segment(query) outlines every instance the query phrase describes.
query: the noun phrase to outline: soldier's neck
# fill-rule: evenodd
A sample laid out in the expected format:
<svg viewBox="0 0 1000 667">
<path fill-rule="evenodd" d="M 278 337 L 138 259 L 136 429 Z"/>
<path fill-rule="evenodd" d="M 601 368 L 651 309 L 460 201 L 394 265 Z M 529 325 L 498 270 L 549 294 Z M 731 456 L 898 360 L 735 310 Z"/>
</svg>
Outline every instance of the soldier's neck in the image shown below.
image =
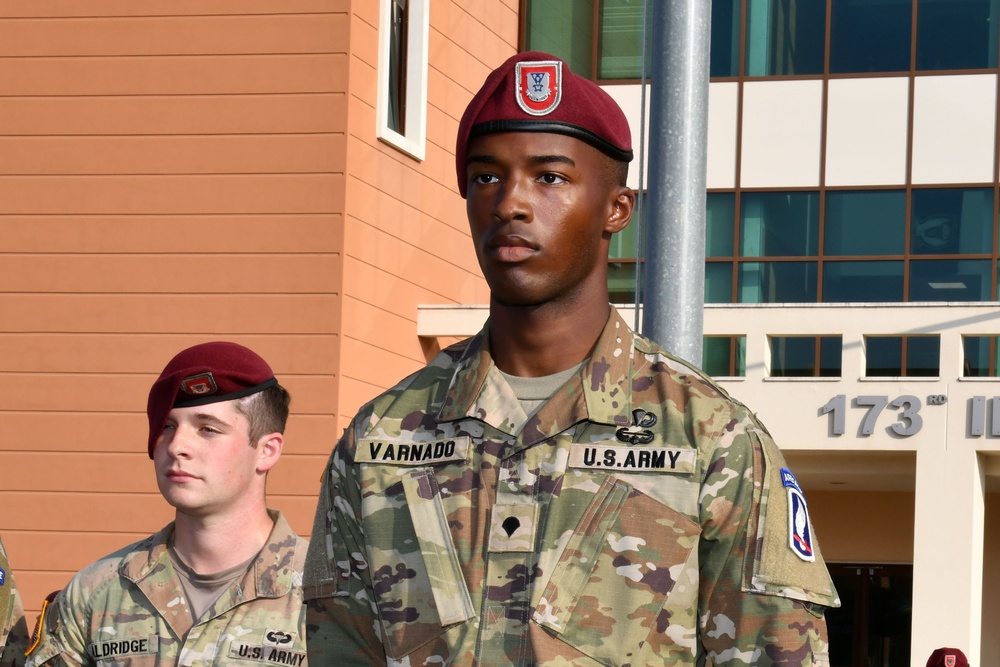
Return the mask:
<svg viewBox="0 0 1000 667">
<path fill-rule="evenodd" d="M 176 515 L 173 539 L 173 546 L 179 557 L 193 570 L 199 574 L 213 574 L 240 564 L 258 553 L 269 537 L 275 523 L 262 505 L 259 510 L 228 514 L 224 516 L 194 516 L 178 511 Z"/>
</svg>

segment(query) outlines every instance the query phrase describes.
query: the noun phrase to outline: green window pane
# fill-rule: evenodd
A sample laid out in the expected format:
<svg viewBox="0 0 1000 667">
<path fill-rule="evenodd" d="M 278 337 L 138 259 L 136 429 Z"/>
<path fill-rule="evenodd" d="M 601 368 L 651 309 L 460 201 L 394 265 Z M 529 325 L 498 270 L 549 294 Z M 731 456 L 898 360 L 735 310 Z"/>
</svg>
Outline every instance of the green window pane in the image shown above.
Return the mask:
<svg viewBox="0 0 1000 667">
<path fill-rule="evenodd" d="M 712 0 L 712 6 L 710 48 L 710 77 L 734 77 L 739 75 L 740 16 L 740 3 L 735 0 Z"/>
<path fill-rule="evenodd" d="M 740 257 L 779 257 L 814 256 L 818 254 L 819 196 L 817 192 L 765 193 L 744 193 L 741 198 L 740 229 Z"/>
<path fill-rule="evenodd" d="M 917 0 L 917 70 L 939 70 L 997 68 L 998 44 L 998 27 L 1000 23 L 1000 0 Z"/>
<path fill-rule="evenodd" d="M 613 303 L 631 304 L 635 302 L 636 272 L 636 263 L 632 262 L 610 263 L 608 270 L 609 299 Z"/>
<path fill-rule="evenodd" d="M 612 235 L 609 250 L 609 257 L 613 259 L 622 259 L 620 258 L 635 259 L 638 255 L 638 231 L 640 227 L 640 220 L 634 216 L 627 227 L 616 234 Z"/>
<path fill-rule="evenodd" d="M 833 0 L 831 19 L 830 73 L 857 73 L 909 71 L 912 15 L 912 0 Z"/>
<path fill-rule="evenodd" d="M 982 302 L 991 301 L 991 261 L 984 260 L 912 260 L 910 266 L 909 301 L 940 302 Z"/>
<path fill-rule="evenodd" d="M 706 257 L 732 257 L 734 253 L 735 215 L 735 193 L 709 193 L 707 197 L 706 218 Z"/>
<path fill-rule="evenodd" d="M 746 336 L 706 336 L 703 340 L 703 365 L 702 370 L 713 377 L 745 377 L 745 358 Z"/>
<path fill-rule="evenodd" d="M 822 301 L 828 303 L 859 303 L 902 302 L 904 295 L 903 285 L 904 263 L 900 261 L 829 261 L 823 263 L 823 290 Z"/>
<path fill-rule="evenodd" d="M 751 76 L 799 75 L 819 74 L 823 72 L 824 59 L 826 4 L 818 0 L 747 0 L 746 75 Z"/>
<path fill-rule="evenodd" d="M 826 196 L 826 210 L 824 230 L 824 254 L 828 256 L 903 255 L 905 248 L 906 224 L 906 196 L 904 191 L 829 191 Z"/>
<path fill-rule="evenodd" d="M 771 336 L 769 340 L 771 356 L 771 365 L 770 376 L 775 377 L 839 377 L 841 373 L 842 341 L 840 336 L 818 337 L 784 336 Z M 817 344 L 821 353 L 817 356 Z"/>
<path fill-rule="evenodd" d="M 946 188 L 913 190 L 911 233 L 911 253 L 919 255 L 940 254 L 990 254 L 993 247 L 993 188 L 978 188 L 962 189 Z"/>
<path fill-rule="evenodd" d="M 739 273 L 739 303 L 802 303 L 815 302 L 817 298 L 817 268 L 815 262 L 745 262 L 740 264 Z"/>
<path fill-rule="evenodd" d="M 600 31 L 598 53 L 598 79 L 639 79 L 642 73 L 643 21 L 644 0 L 603 0 L 601 4 L 600 17 Z M 646 21 L 646 43 L 652 43 L 652 6 L 648 8 L 649 15 Z M 647 55 L 646 71 L 648 76 L 650 63 Z M 652 50 L 648 47 L 647 54 Z"/>
<path fill-rule="evenodd" d="M 732 262 L 708 262 L 705 268 L 705 303 L 732 303 Z"/>
<path fill-rule="evenodd" d="M 593 0 L 527 0 L 525 27 L 525 50 L 547 52 L 562 58 L 574 73 L 587 78 L 592 78 L 593 32 L 594 10 Z"/>
<path fill-rule="evenodd" d="M 866 377 L 901 377 L 903 373 L 902 353 L 903 339 L 899 336 L 867 336 L 865 340 Z"/>
<path fill-rule="evenodd" d="M 906 377 L 937 377 L 940 372 L 940 336 L 909 336 L 905 338 L 907 343 L 906 356 Z"/>
<path fill-rule="evenodd" d="M 964 354 L 963 377 L 998 377 L 1000 366 L 1000 344 L 1000 337 L 994 336 L 963 336 L 963 350 Z"/>
</svg>

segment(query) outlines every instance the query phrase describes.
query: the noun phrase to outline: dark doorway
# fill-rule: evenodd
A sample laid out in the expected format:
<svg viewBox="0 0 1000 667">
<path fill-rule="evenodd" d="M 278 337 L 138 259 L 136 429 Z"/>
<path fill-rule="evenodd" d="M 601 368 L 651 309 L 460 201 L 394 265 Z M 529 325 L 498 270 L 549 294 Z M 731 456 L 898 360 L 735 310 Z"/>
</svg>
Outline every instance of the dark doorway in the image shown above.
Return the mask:
<svg viewBox="0 0 1000 667">
<path fill-rule="evenodd" d="M 829 568 L 842 602 L 841 608 L 828 610 L 826 614 L 830 638 L 831 667 L 909 667 L 912 607 L 912 565 L 844 564 L 830 564 Z"/>
</svg>

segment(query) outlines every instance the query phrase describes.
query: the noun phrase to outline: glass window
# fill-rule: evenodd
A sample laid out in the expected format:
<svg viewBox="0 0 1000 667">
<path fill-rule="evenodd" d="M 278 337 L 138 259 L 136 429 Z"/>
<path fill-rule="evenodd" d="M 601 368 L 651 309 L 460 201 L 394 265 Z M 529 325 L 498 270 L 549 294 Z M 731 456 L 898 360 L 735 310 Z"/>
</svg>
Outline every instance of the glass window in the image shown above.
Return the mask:
<svg viewBox="0 0 1000 667">
<path fill-rule="evenodd" d="M 631 261 L 609 263 L 608 272 L 609 299 L 612 303 L 625 304 L 631 304 L 635 303 L 636 279 L 636 261 Z"/>
<path fill-rule="evenodd" d="M 739 275 L 739 303 L 802 303 L 815 302 L 817 298 L 817 271 L 815 262 L 745 262 L 740 264 Z"/>
<path fill-rule="evenodd" d="M 912 0 L 832 0 L 830 59 L 830 73 L 857 73 L 909 71 L 912 15 Z"/>
<path fill-rule="evenodd" d="M 777 257 L 816 256 L 818 251 L 819 193 L 812 192 L 770 193 L 744 193 L 741 198 L 740 255 L 744 257 Z"/>
<path fill-rule="evenodd" d="M 377 135 L 380 140 L 419 160 L 424 160 L 426 129 L 426 101 L 428 58 L 429 0 L 381 0 L 381 19 L 383 28 L 380 32 L 377 110 L 378 116 Z"/>
<path fill-rule="evenodd" d="M 735 207 L 735 193 L 708 193 L 707 198 L 706 223 L 706 257 L 732 257 L 734 253 Z"/>
<path fill-rule="evenodd" d="M 710 63 L 710 77 L 733 77 L 738 76 L 739 70 L 740 21 L 741 3 L 735 0 L 713 0 L 711 10 Z"/>
<path fill-rule="evenodd" d="M 940 361 L 940 336 L 865 336 L 866 376 L 871 377 L 935 377 L 939 375 Z"/>
<path fill-rule="evenodd" d="M 906 224 L 906 196 L 904 191 L 829 191 L 826 196 L 824 231 L 824 255 L 872 256 L 883 255 L 903 255 L 905 248 Z"/>
<path fill-rule="evenodd" d="M 602 0 L 600 12 L 600 26 L 598 54 L 598 79 L 639 79 L 642 74 L 643 20 L 644 0 Z M 646 24 L 647 53 L 646 74 L 649 75 L 652 31 L 652 6 L 649 6 Z"/>
<path fill-rule="evenodd" d="M 770 377 L 837 377 L 841 376 L 842 340 L 841 336 L 769 336 L 771 358 Z"/>
<path fill-rule="evenodd" d="M 638 257 L 638 236 L 641 225 L 639 218 L 635 215 L 628 225 L 619 232 L 612 235 L 609 248 L 609 257 L 613 259 L 624 258 L 633 259 Z"/>
<path fill-rule="evenodd" d="M 998 33 L 1000 0 L 917 0 L 917 49 L 916 64 L 918 71 L 991 68 L 997 67 L 998 49 Z"/>
<path fill-rule="evenodd" d="M 991 260 L 912 260 L 910 266 L 909 301 L 952 302 L 991 301 Z"/>
<path fill-rule="evenodd" d="M 747 7 L 746 75 L 750 76 L 803 75 L 823 73 L 824 64 L 826 3 L 815 0 L 748 0 Z"/>
<path fill-rule="evenodd" d="M 732 262 L 708 262 L 705 269 L 705 303 L 732 303 Z"/>
<path fill-rule="evenodd" d="M 745 358 L 746 336 L 706 336 L 703 340 L 703 371 L 713 377 L 745 377 Z"/>
<path fill-rule="evenodd" d="M 904 298 L 903 280 L 904 268 L 903 261 L 829 261 L 823 263 L 823 292 L 822 301 L 827 303 L 888 302 L 902 302 Z"/>
<path fill-rule="evenodd" d="M 545 0 L 527 2 L 525 26 L 525 50 L 541 51 L 553 54 L 563 59 L 574 73 L 587 78 L 592 77 L 594 7 L 593 0 Z"/>
<path fill-rule="evenodd" d="M 981 336 L 969 335 L 963 337 L 963 350 L 964 354 L 963 367 L 963 377 L 997 377 L 1000 373 L 997 369 L 1000 369 L 1000 348 L 998 344 L 1000 337 L 996 336 Z"/>
<path fill-rule="evenodd" d="M 914 190 L 912 194 L 911 253 L 919 255 L 938 254 L 990 254 L 993 247 L 993 188 L 973 188 L 969 189 L 930 189 Z"/>
</svg>

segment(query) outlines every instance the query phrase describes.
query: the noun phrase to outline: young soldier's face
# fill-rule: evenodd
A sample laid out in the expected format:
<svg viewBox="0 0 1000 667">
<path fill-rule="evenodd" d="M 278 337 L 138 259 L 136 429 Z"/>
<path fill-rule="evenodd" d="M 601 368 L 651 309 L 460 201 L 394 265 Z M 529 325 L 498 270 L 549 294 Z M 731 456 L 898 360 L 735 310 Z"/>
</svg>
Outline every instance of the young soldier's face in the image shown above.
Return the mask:
<svg viewBox="0 0 1000 667">
<path fill-rule="evenodd" d="M 172 409 L 154 449 L 154 463 L 159 490 L 165 499 L 180 512 L 196 516 L 211 516 L 242 508 L 246 503 L 256 499 L 262 492 L 258 477 L 257 464 L 261 449 L 250 447 L 247 418 L 235 409 L 235 401 L 225 401 L 206 405 Z"/>
<path fill-rule="evenodd" d="M 547 133 L 515 132 L 484 135 L 469 143 L 467 210 L 478 259 L 494 300 L 506 305 L 531 306 L 557 301 L 592 297 L 607 300 L 606 269 L 610 235 L 624 228 L 630 218 L 633 198 L 630 190 L 612 184 L 608 178 L 607 157 L 588 144 L 568 136 Z"/>
</svg>

